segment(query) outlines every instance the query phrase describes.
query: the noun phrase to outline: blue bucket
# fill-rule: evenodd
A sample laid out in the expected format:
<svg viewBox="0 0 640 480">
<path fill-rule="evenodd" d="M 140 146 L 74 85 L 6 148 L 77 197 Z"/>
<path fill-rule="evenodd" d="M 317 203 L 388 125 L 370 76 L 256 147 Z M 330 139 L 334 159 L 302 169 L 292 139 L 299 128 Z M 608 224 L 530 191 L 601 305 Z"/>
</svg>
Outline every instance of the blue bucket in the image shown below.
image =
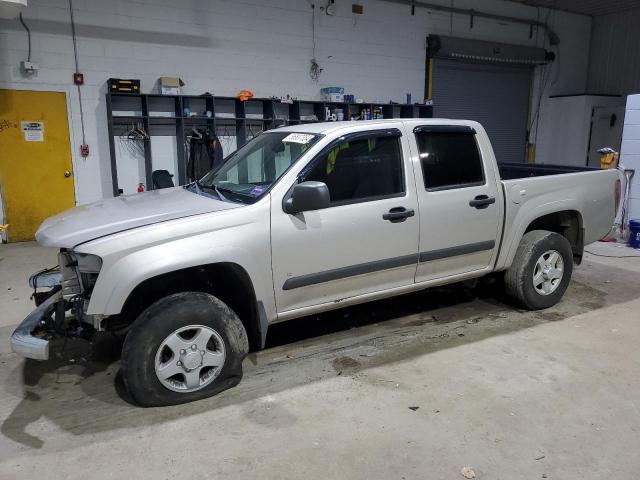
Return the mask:
<svg viewBox="0 0 640 480">
<path fill-rule="evenodd" d="M 640 219 L 634 219 L 629 221 L 630 234 L 629 239 L 629 246 L 633 248 L 640 249 Z"/>
</svg>

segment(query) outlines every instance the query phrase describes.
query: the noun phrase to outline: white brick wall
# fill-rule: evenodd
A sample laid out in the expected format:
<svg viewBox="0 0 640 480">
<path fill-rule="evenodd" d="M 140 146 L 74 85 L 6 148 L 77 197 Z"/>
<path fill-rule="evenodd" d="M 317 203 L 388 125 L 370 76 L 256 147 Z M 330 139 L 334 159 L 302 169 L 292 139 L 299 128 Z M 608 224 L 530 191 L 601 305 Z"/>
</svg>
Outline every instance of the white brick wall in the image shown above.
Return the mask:
<svg viewBox="0 0 640 480">
<path fill-rule="evenodd" d="M 106 78 L 141 78 L 143 91 L 148 92 L 160 75 L 178 75 L 186 81 L 185 93 L 196 94 L 208 91 L 218 95 L 235 95 L 241 89 L 250 89 L 258 96 L 290 94 L 306 99 L 317 98 L 319 87 L 340 85 L 368 100 L 403 101 L 408 91 L 416 101 L 423 96 L 424 80 L 425 37 L 431 33 L 541 46 L 544 34 L 529 36 L 529 26 L 476 18 L 472 30 L 466 17 L 454 16 L 452 25 L 450 14 L 420 9 L 411 17 L 409 7 L 372 0 L 363 0 L 364 15 L 356 16 L 350 13 L 352 1 L 336 0 L 336 16 L 329 17 L 316 10 L 316 57 L 323 70 L 319 83 L 311 82 L 308 71 L 311 54 L 311 10 L 306 0 L 113 0 L 74 0 L 80 70 L 85 74 L 85 85 L 82 89 L 87 140 L 92 153 L 86 160 L 79 156 L 80 126 L 76 89 L 70 84 L 74 67 L 67 0 L 31 0 L 23 15 L 33 30 L 32 60 L 42 67 L 36 78 L 23 78 L 18 63 L 26 57 L 26 35 L 17 20 L 0 20 L 0 88 L 15 88 L 65 91 L 68 97 L 77 203 L 84 204 L 112 194 L 104 98 Z M 553 66 L 545 94 L 582 93 L 585 89 L 591 21 L 588 17 L 553 11 L 549 20 L 561 39 L 557 61 Z M 455 6 L 533 19 L 546 17 L 546 11 L 503 0 L 456 0 Z"/>
<path fill-rule="evenodd" d="M 640 218 L 640 94 L 627 96 L 626 111 L 622 141 L 621 154 L 621 163 L 628 169 L 635 169 L 635 174 L 632 180 L 630 192 L 629 209 L 629 218 L 632 219 Z"/>
</svg>

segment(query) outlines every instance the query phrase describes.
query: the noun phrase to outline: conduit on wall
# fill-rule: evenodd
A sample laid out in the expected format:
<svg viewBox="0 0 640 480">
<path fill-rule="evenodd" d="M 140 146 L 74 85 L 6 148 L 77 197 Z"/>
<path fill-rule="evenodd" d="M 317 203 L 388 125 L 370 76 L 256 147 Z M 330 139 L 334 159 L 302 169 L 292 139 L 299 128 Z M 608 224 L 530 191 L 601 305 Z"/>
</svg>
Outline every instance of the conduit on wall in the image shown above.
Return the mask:
<svg viewBox="0 0 640 480">
<path fill-rule="evenodd" d="M 414 0 L 381 0 L 390 3 L 406 5 L 411 7 L 413 11 L 416 7 L 425 9 L 469 16 L 471 25 L 473 25 L 473 20 L 475 17 L 522 24 L 529 26 L 537 26 L 545 29 L 549 40 L 550 45 L 557 45 L 561 42 L 559 36 L 544 22 L 537 20 L 501 15 L 469 9 L 460 8 L 435 4 Z"/>
</svg>

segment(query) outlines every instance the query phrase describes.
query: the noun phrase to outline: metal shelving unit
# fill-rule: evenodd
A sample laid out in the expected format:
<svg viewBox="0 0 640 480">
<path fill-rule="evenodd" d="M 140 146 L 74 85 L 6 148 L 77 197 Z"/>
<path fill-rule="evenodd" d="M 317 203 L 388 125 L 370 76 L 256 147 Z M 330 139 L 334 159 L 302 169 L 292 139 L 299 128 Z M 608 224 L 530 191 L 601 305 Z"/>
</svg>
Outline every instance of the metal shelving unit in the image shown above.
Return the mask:
<svg viewBox="0 0 640 480">
<path fill-rule="evenodd" d="M 431 118 L 433 114 L 432 106 L 418 105 L 367 103 L 339 103 L 295 100 L 291 103 L 284 103 L 274 99 L 254 98 L 244 102 L 234 97 L 179 95 L 106 93 L 106 103 L 113 193 L 115 197 L 122 193 L 118 184 L 115 136 L 125 128 L 140 124 L 149 135 L 152 127 L 165 127 L 164 135 L 175 133 L 177 148 L 177 184 L 186 184 L 186 168 L 187 158 L 186 141 L 188 132 L 195 127 L 204 127 L 216 132 L 220 127 L 235 134 L 237 148 L 244 145 L 255 130 L 262 131 L 288 125 L 325 121 L 326 107 L 343 109 L 345 121 L 354 116 L 360 116 L 361 111 L 379 109 L 384 118 Z M 147 187 L 152 190 L 152 153 L 150 140 L 143 140 L 145 178 Z M 308 118 L 315 116 L 318 120 Z"/>
</svg>

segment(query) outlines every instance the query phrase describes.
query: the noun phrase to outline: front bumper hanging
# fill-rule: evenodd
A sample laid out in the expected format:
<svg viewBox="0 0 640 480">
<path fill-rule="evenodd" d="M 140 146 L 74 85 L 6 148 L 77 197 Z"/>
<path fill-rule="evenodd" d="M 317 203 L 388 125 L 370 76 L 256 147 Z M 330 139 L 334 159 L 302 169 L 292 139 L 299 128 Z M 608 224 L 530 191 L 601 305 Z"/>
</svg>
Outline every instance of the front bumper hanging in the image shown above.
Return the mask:
<svg viewBox="0 0 640 480">
<path fill-rule="evenodd" d="M 26 317 L 13 333 L 11 337 L 11 346 L 13 351 L 27 358 L 38 360 L 49 360 L 49 340 L 35 335 L 34 332 L 51 318 L 51 314 L 54 309 L 57 302 L 62 300 L 62 291 L 59 291 L 48 298 Z"/>
<path fill-rule="evenodd" d="M 33 298 L 37 308 L 27 316 L 14 332 L 10 340 L 13 351 L 25 357 L 38 360 L 48 360 L 50 355 L 50 341 L 58 337 L 91 339 L 100 326 L 103 316 L 92 316 L 85 313 L 91 291 L 101 267 L 101 259 L 93 255 L 83 254 L 60 250 L 58 266 L 40 271 L 30 277 L 29 284 L 34 290 Z M 43 288 L 50 288 L 46 291 L 37 291 Z"/>
</svg>

